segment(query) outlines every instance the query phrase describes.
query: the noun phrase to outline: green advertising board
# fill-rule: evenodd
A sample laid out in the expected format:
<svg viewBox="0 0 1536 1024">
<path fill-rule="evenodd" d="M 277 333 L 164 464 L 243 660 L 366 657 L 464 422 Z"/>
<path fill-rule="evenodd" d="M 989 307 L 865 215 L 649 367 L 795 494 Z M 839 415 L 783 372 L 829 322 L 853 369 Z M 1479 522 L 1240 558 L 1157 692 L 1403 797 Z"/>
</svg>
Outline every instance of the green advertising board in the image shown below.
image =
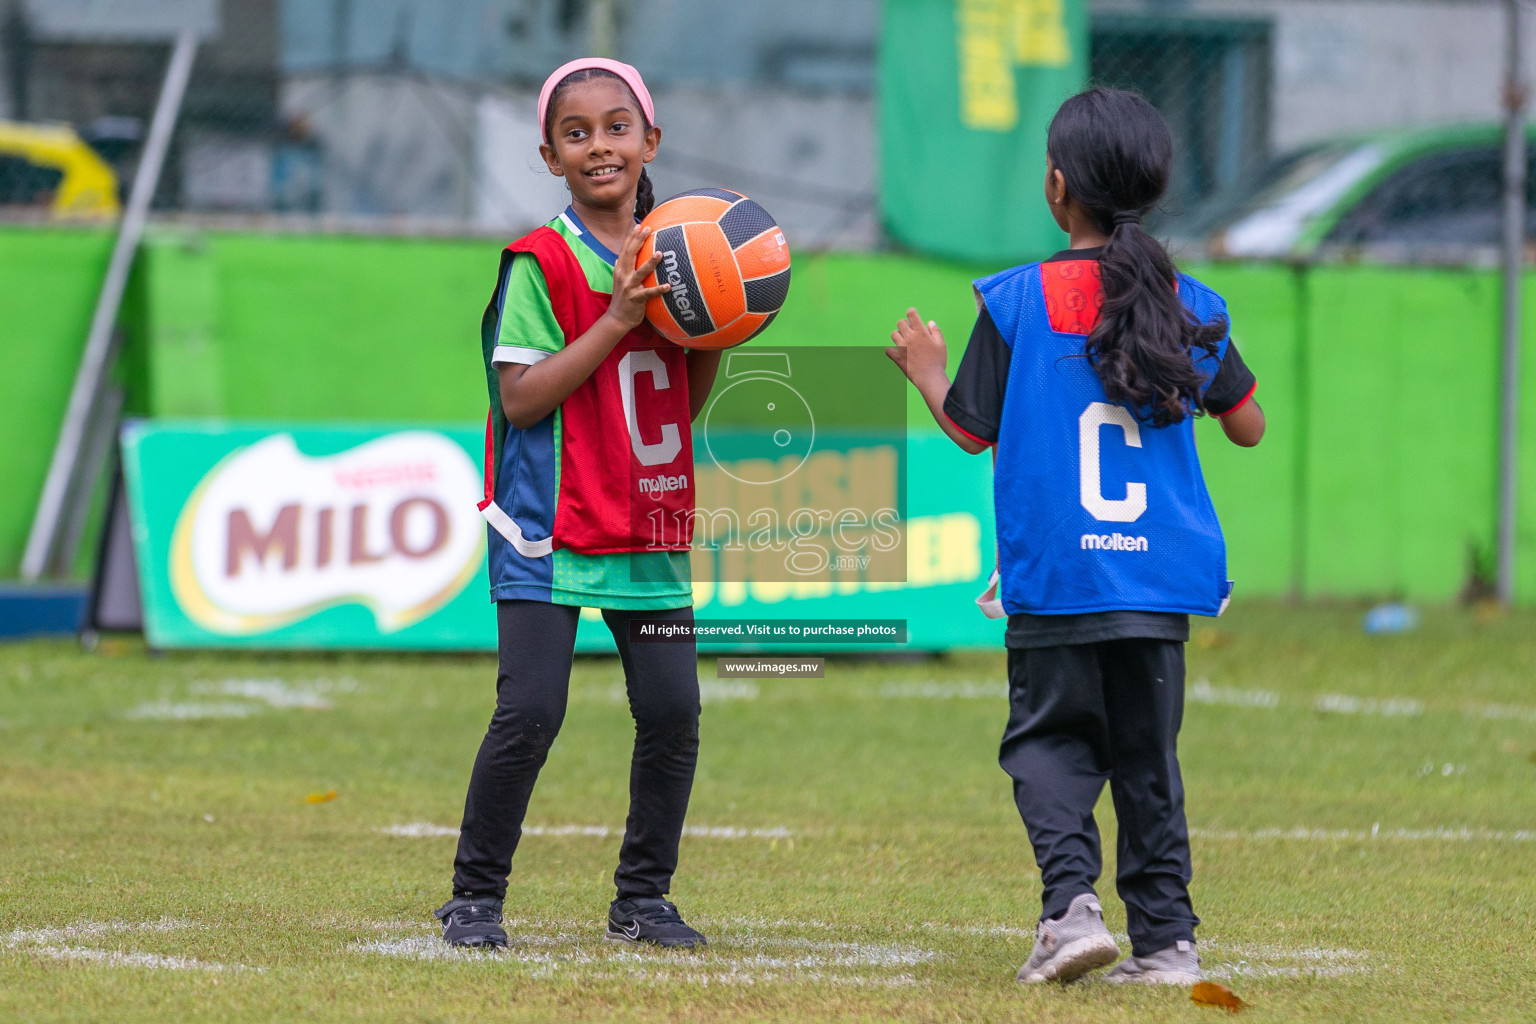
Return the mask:
<svg viewBox="0 0 1536 1024">
<path fill-rule="evenodd" d="M 496 634 L 486 569 L 486 525 L 478 510 L 484 437 L 480 428 L 238 424 L 221 421 L 164 420 L 130 423 L 123 435 L 124 466 L 148 641 L 160 648 L 494 649 Z M 938 434 L 907 439 L 902 527 L 904 571 L 882 577 L 867 572 L 790 578 L 740 567 L 718 552 L 694 549 L 695 611 L 698 620 L 745 623 L 905 620 L 906 644 L 863 644 L 812 640 L 791 644 L 747 640 L 699 644 L 705 650 L 942 649 L 1001 645 L 1002 625 L 983 617 L 973 602 L 993 567 L 989 461 L 967 456 Z M 831 480 L 853 467 L 900 463 L 898 455 L 874 445 L 846 444 L 807 461 L 808 471 Z M 612 641 L 597 611 L 583 611 L 576 649 L 591 652 L 612 651 Z M 699 466 L 700 494 L 710 492 L 709 467 Z"/>
<path fill-rule="evenodd" d="M 140 421 L 124 428 L 124 468 L 148 641 L 156 647 L 396 648 L 409 649 L 479 648 L 494 643 L 495 621 L 485 594 L 485 527 L 476 509 L 483 435 L 472 429 L 337 427 L 310 428 L 189 421 Z"/>
<path fill-rule="evenodd" d="M 1065 238 L 1052 219 L 1043 198 L 1046 128 L 1060 102 L 1084 86 L 1087 64 L 1086 14 L 1081 0 L 885 0 L 880 57 L 881 204 L 887 228 L 897 240 L 917 250 L 953 259 L 1012 262 L 1038 259 L 1064 246 Z"/>
</svg>

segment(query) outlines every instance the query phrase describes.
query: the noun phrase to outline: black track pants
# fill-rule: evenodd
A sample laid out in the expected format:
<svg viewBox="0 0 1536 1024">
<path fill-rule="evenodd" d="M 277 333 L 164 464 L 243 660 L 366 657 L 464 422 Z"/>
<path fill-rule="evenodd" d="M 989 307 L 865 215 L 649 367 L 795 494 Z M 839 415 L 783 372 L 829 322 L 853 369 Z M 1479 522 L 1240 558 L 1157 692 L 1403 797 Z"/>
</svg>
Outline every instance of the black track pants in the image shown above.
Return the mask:
<svg viewBox="0 0 1536 1024">
<path fill-rule="evenodd" d="M 453 894 L 504 897 L 510 868 L 536 779 L 565 716 L 579 609 L 540 601 L 498 601 L 499 658 L 497 705 L 473 766 L 455 863 Z M 692 608 L 634 612 L 605 610 L 603 614 L 620 653 L 636 735 L 630 775 L 630 807 L 615 880 L 619 898 L 666 895 L 674 872 L 697 758 L 700 705 L 695 644 L 690 642 L 629 644 L 629 619 L 638 617 L 691 623 Z"/>
<path fill-rule="evenodd" d="M 1060 917 L 1074 897 L 1093 890 L 1102 868 L 1100 838 L 1092 810 L 1108 780 L 1118 824 L 1117 889 L 1125 904 L 1134 955 L 1147 955 L 1183 939 L 1193 939 L 1197 920 L 1188 895 L 1191 867 L 1182 782 L 1175 748 L 1184 702 L 1184 651 L 1182 643 L 1153 639 L 1125 639 L 1073 645 L 1008 650 L 1010 716 L 1000 749 L 1000 764 L 1013 780 L 1015 801 L 1026 826 L 1044 882 L 1042 918 Z"/>
</svg>

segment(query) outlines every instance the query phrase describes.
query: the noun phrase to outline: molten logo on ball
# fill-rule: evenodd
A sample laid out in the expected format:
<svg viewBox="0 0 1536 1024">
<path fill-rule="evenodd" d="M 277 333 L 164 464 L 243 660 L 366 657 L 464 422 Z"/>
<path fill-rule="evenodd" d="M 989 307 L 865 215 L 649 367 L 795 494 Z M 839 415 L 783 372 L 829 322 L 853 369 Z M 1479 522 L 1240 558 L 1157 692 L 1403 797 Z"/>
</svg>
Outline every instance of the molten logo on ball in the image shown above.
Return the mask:
<svg viewBox="0 0 1536 1024">
<path fill-rule="evenodd" d="M 652 288 L 659 282 L 671 285 L 671 290 L 648 301 L 645 315 L 653 327 L 666 338 L 689 348 L 719 349 L 741 344 L 766 328 L 784 303 L 790 281 L 790 255 L 782 232 L 763 208 L 735 191 L 710 188 L 680 194 L 657 206 L 642 223 L 652 230 L 637 258 L 642 263 L 657 253 L 663 254 L 659 267 L 643 283 Z"/>
<path fill-rule="evenodd" d="M 697 320 L 697 313 L 692 310 L 689 298 L 689 289 L 680 272 L 677 251 L 668 249 L 663 254 L 662 266 L 665 272 L 665 280 L 672 287 L 668 295 L 673 299 L 670 304 L 680 320 L 691 322 Z"/>
</svg>

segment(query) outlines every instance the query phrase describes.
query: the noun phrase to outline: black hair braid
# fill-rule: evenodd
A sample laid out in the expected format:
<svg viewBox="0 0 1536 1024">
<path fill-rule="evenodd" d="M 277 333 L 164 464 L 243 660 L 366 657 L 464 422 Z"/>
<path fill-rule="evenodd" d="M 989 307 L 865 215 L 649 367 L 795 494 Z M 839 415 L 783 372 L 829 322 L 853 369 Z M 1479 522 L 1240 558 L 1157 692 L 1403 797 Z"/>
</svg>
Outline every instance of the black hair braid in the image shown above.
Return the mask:
<svg viewBox="0 0 1536 1024">
<path fill-rule="evenodd" d="M 598 78 L 609 78 L 622 83 L 633 98 L 633 92 L 620 76 L 601 68 L 588 68 L 573 72 L 560 80 L 552 91 L 545 111 L 544 136 L 546 140 L 552 139 L 553 121 L 558 101 L 563 92 L 573 84 Z M 655 206 L 654 187 L 647 170 L 643 166 L 637 185 L 635 208 L 635 219 L 643 219 Z M 648 132 L 652 126 L 635 96 L 635 107 L 640 113 L 640 118 L 644 131 Z"/>
<path fill-rule="evenodd" d="M 1204 413 L 1202 390 L 1206 378 L 1195 366 L 1196 352 L 1214 355 L 1229 326 L 1224 317 L 1200 324 L 1185 307 L 1177 294 L 1177 271 L 1166 249 L 1140 226 L 1139 219 L 1156 203 L 1167 187 L 1172 158 L 1172 138 L 1166 123 L 1152 105 L 1134 93 L 1094 87 L 1065 101 L 1049 127 L 1047 149 L 1052 165 L 1062 173 L 1069 197 L 1091 216 L 1108 237 L 1099 261 L 1105 300 L 1098 324 L 1089 336 L 1085 352 L 1110 400 L 1126 403 L 1157 428 Z"/>
<path fill-rule="evenodd" d="M 637 187 L 635 207 L 635 216 L 637 220 L 641 220 L 651 212 L 655 205 L 655 200 L 653 184 L 647 170 L 642 168 Z"/>
</svg>

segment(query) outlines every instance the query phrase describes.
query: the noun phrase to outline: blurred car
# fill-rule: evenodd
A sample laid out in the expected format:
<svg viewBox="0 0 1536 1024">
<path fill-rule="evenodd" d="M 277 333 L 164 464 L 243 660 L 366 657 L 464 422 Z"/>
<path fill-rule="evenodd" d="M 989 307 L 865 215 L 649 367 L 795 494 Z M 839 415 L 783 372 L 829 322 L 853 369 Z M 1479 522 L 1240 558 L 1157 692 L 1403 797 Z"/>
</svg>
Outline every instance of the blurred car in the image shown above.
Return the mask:
<svg viewBox="0 0 1536 1024">
<path fill-rule="evenodd" d="M 0 121 L 0 206 L 21 206 L 44 209 L 52 216 L 63 218 L 111 218 L 121 213 L 117 177 L 107 162 L 68 125 Z"/>
<path fill-rule="evenodd" d="M 1470 258 L 1498 247 L 1502 237 L 1502 128 L 1497 125 L 1470 125 L 1445 128 L 1388 132 L 1324 142 L 1278 158 L 1252 179 L 1150 226 L 1154 233 L 1168 237 L 1175 252 L 1188 256 L 1297 259 L 1333 252 L 1366 254 L 1387 259 Z M 1528 234 L 1536 211 L 1536 147 L 1527 142 L 1527 180 Z"/>
</svg>

